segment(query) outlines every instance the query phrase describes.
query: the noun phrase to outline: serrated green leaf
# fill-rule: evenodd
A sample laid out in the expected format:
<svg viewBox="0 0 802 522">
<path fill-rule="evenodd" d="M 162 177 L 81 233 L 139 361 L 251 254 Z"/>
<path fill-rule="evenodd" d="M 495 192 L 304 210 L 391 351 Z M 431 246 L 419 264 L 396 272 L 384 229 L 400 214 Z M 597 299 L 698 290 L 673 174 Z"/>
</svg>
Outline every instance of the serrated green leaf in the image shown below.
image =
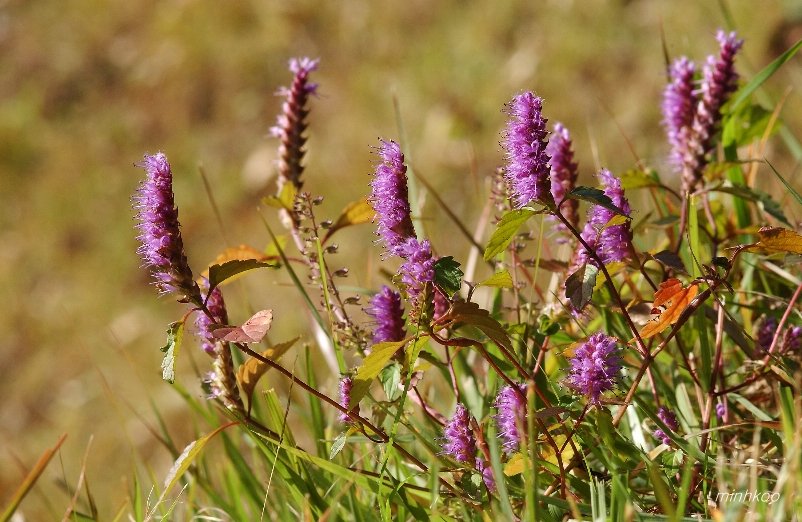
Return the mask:
<svg viewBox="0 0 802 522">
<path fill-rule="evenodd" d="M 248 259 L 244 260 L 233 260 L 220 264 L 216 264 L 209 267 L 209 292 L 225 280 L 246 271 L 259 268 L 277 268 L 278 265 L 253 259 Z"/>
<path fill-rule="evenodd" d="M 457 262 L 450 256 L 440 258 L 436 261 L 434 266 L 435 274 L 434 282 L 444 291 L 448 294 L 450 299 L 454 294 L 460 290 L 464 274 L 460 269 L 460 263 Z"/>
<path fill-rule="evenodd" d="M 184 325 L 184 320 L 171 323 L 168 327 L 167 332 L 167 342 L 160 350 L 165 353 L 161 366 L 162 372 L 162 379 L 172 384 L 175 380 L 175 366 L 178 352 L 180 348 L 183 339 Z"/>
<path fill-rule="evenodd" d="M 483 286 L 501 288 L 513 288 L 514 284 L 511 275 L 508 270 L 505 269 L 501 271 L 494 274 L 489 278 L 477 284 L 476 287 Z"/>
<path fill-rule="evenodd" d="M 596 284 L 596 277 L 600 269 L 589 263 L 585 263 L 571 275 L 567 279 L 565 283 L 565 296 L 576 310 L 581 310 L 591 301 L 594 288 Z"/>
<path fill-rule="evenodd" d="M 373 381 L 381 372 L 397 351 L 406 345 L 409 339 L 405 339 L 401 341 L 377 343 L 371 347 L 371 353 L 365 357 L 363 363 L 359 366 L 353 379 L 353 384 L 349 406 L 352 410 L 367 393 Z"/>
<path fill-rule="evenodd" d="M 500 346 L 511 349 L 512 345 L 506 332 L 499 322 L 495 319 L 491 317 L 488 311 L 480 308 L 478 304 L 471 302 L 458 302 L 452 304 L 451 316 L 451 320 L 455 322 L 474 326 L 480 329 L 487 337 Z"/>
<path fill-rule="evenodd" d="M 610 197 L 605 194 L 603 190 L 597 188 L 581 186 L 572 190 L 567 196 L 568 198 L 573 199 L 586 201 L 606 208 L 620 215 L 626 216 L 626 213 L 621 209 L 614 205 L 614 204 Z"/>
<path fill-rule="evenodd" d="M 487 261 L 491 259 L 506 249 L 522 224 L 526 222 L 530 217 L 536 214 L 535 210 L 525 209 L 520 209 L 507 212 L 501 219 L 491 237 L 485 249 L 483 257 Z"/>
</svg>

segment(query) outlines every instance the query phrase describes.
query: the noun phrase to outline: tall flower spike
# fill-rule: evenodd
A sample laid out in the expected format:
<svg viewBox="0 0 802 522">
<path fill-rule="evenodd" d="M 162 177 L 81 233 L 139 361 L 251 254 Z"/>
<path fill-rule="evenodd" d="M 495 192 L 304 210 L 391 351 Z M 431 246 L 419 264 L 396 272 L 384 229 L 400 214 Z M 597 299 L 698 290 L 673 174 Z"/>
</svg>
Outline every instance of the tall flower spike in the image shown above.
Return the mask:
<svg viewBox="0 0 802 522">
<path fill-rule="evenodd" d="M 542 99 L 528 91 L 513 98 L 508 107 L 509 118 L 502 144 L 506 152 L 506 160 L 505 177 L 511 191 L 511 195 L 516 208 L 521 208 L 533 201 L 545 202 L 551 199 L 549 173 L 549 157 L 546 151 L 547 132 L 546 127 L 547 120 L 542 116 Z"/>
<path fill-rule="evenodd" d="M 688 162 L 693 160 L 693 154 L 689 148 L 690 134 L 697 102 L 693 83 L 695 71 L 695 64 L 684 56 L 674 62 L 669 70 L 670 81 L 664 90 L 662 107 L 663 121 L 671 151 L 670 159 L 673 165 L 681 172 Z"/>
<path fill-rule="evenodd" d="M 587 221 L 581 235 L 591 248 L 595 250 L 603 264 L 626 261 L 630 258 L 632 235 L 631 227 L 629 221 L 619 225 L 605 226 L 617 214 L 611 210 L 595 204 L 589 211 Z M 623 211 L 625 215 L 630 216 L 631 210 L 628 201 L 625 196 L 620 179 L 614 176 L 606 169 L 602 169 L 598 175 L 605 193 L 612 201 L 614 205 Z M 577 249 L 577 261 L 573 264 L 577 266 L 585 262 L 595 262 L 581 244 Z"/>
<path fill-rule="evenodd" d="M 658 418 L 673 432 L 675 432 L 680 428 L 675 413 L 665 407 L 659 407 L 657 413 Z M 664 444 L 669 445 L 671 444 L 671 440 L 665 432 L 661 429 L 656 429 L 653 436 Z"/>
<path fill-rule="evenodd" d="M 759 352 L 765 352 L 769 350 L 773 341 L 778 326 L 778 322 L 776 318 L 769 316 L 764 316 L 757 331 L 756 340 L 756 347 L 759 348 Z"/>
<path fill-rule="evenodd" d="M 434 282 L 435 272 L 434 268 L 435 260 L 432 255 L 431 246 L 428 240 L 419 241 L 414 238 L 410 238 L 397 249 L 400 256 L 405 259 L 399 270 L 401 281 L 405 284 L 409 298 L 415 308 L 423 304 L 420 300 L 426 284 Z"/>
<path fill-rule="evenodd" d="M 198 304 L 200 300 L 199 289 L 193 278 L 184 250 L 177 210 L 174 199 L 171 168 L 165 155 L 161 152 L 154 155 L 145 155 L 144 160 L 139 166 L 145 169 L 147 176 L 134 195 L 134 207 L 137 211 L 140 246 L 138 252 L 152 272 L 157 286 L 161 292 L 175 292 L 183 294 L 182 298 Z"/>
<path fill-rule="evenodd" d="M 525 427 L 526 404 L 522 397 L 518 392 L 526 393 L 526 386 L 523 384 L 517 384 L 518 390 L 508 386 L 503 387 L 498 394 L 494 404 L 497 409 L 497 413 L 495 419 L 499 435 L 502 441 L 502 447 L 507 454 L 511 454 L 518 450 L 521 441 L 522 431 Z"/>
<path fill-rule="evenodd" d="M 202 311 L 198 311 L 195 320 L 195 324 L 198 334 L 201 338 L 201 344 L 204 351 L 210 355 L 215 355 L 216 351 L 215 347 L 218 342 L 212 334 L 212 325 L 217 324 L 228 324 L 228 319 L 226 307 L 220 287 L 215 287 L 209 295 L 208 290 L 204 288 L 204 297 L 206 301 L 206 306 L 212 317 L 212 318 Z"/>
<path fill-rule="evenodd" d="M 457 461 L 461 463 L 474 463 L 477 452 L 476 441 L 470 426 L 471 416 L 467 409 L 464 405 L 458 403 L 454 415 L 444 428 L 443 445 L 443 453 L 451 456 Z"/>
<path fill-rule="evenodd" d="M 555 123 L 553 133 L 545 150 L 551 158 L 550 172 L 551 176 L 551 193 L 555 202 L 559 204 L 570 191 L 574 189 L 578 174 L 577 165 L 574 161 L 574 153 L 572 149 L 572 141 L 569 131 L 560 123 Z M 570 199 L 561 206 L 560 210 L 567 221 L 576 227 L 578 222 L 578 200 Z M 557 220 L 554 228 L 559 231 L 567 231 L 567 227 Z M 550 219 L 556 221 L 554 217 L 550 215 Z M 562 238 L 559 242 L 566 242 Z"/>
<path fill-rule="evenodd" d="M 399 293 L 384 285 L 381 290 L 372 297 L 369 308 L 367 310 L 367 314 L 375 319 L 376 325 L 373 331 L 373 335 L 372 342 L 375 344 L 383 342 L 392 342 L 401 341 L 405 336 L 402 299 Z"/>
<path fill-rule="evenodd" d="M 734 63 L 735 56 L 743 44 L 743 40 L 738 39 L 735 32 L 726 33 L 720 29 L 716 37 L 720 45 L 720 51 L 717 57 L 709 56 L 706 64 L 703 69 L 700 98 L 698 102 L 692 126 L 690 145 L 694 157 L 686 169 L 689 173 L 683 180 L 683 190 L 688 191 L 693 191 L 701 180 L 707 157 L 713 150 L 713 138 L 717 126 L 721 119 L 720 111 L 732 92 L 736 89 L 738 76 L 735 70 Z"/>
<path fill-rule="evenodd" d="M 592 404 L 599 405 L 602 394 L 613 389 L 618 379 L 618 375 L 621 369 L 621 361 L 619 355 L 619 350 L 615 339 L 602 333 L 598 333 L 593 335 L 575 351 L 574 357 L 570 361 L 571 368 L 567 381 L 568 386 L 587 397 Z"/>
<path fill-rule="evenodd" d="M 316 93 L 317 84 L 309 82 L 309 76 L 311 72 L 317 69 L 319 61 L 308 58 L 290 59 L 289 68 L 294 75 L 293 82 L 289 88 L 282 88 L 276 93 L 285 98 L 282 108 L 282 112 L 278 116 L 276 125 L 270 129 L 270 134 L 280 139 L 278 166 L 278 193 L 286 183 L 290 183 L 298 190 L 302 185 L 301 176 L 304 168 L 302 162 L 305 152 L 304 146 L 307 138 L 304 134 L 307 128 L 306 117 L 308 113 L 307 104 L 309 96 Z"/>
<path fill-rule="evenodd" d="M 374 178 L 371 183 L 372 193 L 369 199 L 378 219 L 377 233 L 390 254 L 398 255 L 405 241 L 416 236 L 411 216 L 406 173 L 407 169 L 400 147 L 396 142 L 382 140 L 379 155 L 382 161 L 376 168 Z"/>
</svg>

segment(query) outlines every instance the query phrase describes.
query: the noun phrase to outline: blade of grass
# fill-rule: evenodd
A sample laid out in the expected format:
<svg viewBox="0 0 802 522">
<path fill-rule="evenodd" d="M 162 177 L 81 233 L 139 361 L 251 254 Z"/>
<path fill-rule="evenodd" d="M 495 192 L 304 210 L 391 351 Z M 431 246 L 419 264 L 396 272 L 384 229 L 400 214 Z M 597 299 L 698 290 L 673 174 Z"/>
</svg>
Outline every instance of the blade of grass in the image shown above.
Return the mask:
<svg viewBox="0 0 802 522">
<path fill-rule="evenodd" d="M 9 503 L 0 516 L 0 521 L 5 522 L 11 519 L 19 505 L 30 491 L 42 474 L 53 457 L 59 450 L 67 437 L 66 433 L 61 435 L 55 445 L 51 448 L 42 453 L 38 461 L 26 476 L 12 496 Z"/>
</svg>

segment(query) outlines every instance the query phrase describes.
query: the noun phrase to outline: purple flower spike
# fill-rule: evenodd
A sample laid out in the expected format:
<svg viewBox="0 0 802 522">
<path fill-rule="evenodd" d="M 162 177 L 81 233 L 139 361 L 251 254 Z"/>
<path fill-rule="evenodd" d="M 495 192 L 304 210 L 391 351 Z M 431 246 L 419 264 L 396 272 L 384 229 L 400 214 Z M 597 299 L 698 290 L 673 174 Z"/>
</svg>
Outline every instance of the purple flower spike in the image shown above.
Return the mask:
<svg viewBox="0 0 802 522">
<path fill-rule="evenodd" d="M 497 489 L 492 467 L 483 459 L 481 457 L 477 457 L 475 463 L 477 470 L 482 474 L 482 478 L 484 483 L 487 488 L 491 493 L 495 493 Z"/>
<path fill-rule="evenodd" d="M 555 202 L 559 204 L 570 191 L 574 189 L 578 175 L 577 165 L 574 161 L 574 153 L 572 149 L 572 141 L 569 131 L 560 123 L 555 123 L 554 131 L 545 150 L 551 158 L 551 193 Z M 576 227 L 578 222 L 578 200 L 572 199 L 565 202 L 560 209 L 567 221 Z M 567 231 L 567 227 L 557 220 L 554 229 L 561 231 Z M 554 217 L 550 216 L 551 220 L 556 221 Z"/>
<path fill-rule="evenodd" d="M 414 238 L 409 238 L 406 242 L 401 245 L 398 250 L 399 255 L 406 260 L 400 267 L 401 281 L 405 284 L 410 300 L 416 307 L 426 284 L 434 282 L 435 272 L 434 268 L 435 262 L 431 250 L 431 246 L 428 240 L 424 240 L 420 242 Z"/>
<path fill-rule="evenodd" d="M 201 310 L 198 311 L 195 321 L 195 325 L 199 335 L 202 339 L 201 344 L 204 351 L 210 355 L 215 355 L 217 351 L 216 346 L 217 341 L 212 334 L 212 325 L 217 324 L 228 324 L 228 319 L 226 307 L 220 287 L 215 287 L 210 294 L 203 296 L 206 300 L 206 306 L 213 319 Z"/>
<path fill-rule="evenodd" d="M 401 341 L 405 336 L 403 313 L 403 307 L 400 294 L 387 286 L 383 286 L 381 290 L 371 299 L 367 314 L 374 318 L 376 322 L 372 340 L 373 344 L 384 342 L 392 342 Z"/>
<path fill-rule="evenodd" d="M 451 456 L 457 461 L 461 463 L 473 463 L 476 458 L 477 449 L 475 439 L 470 426 L 471 417 L 464 405 L 458 403 L 454 415 L 444 428 L 443 445 L 443 453 Z"/>
<path fill-rule="evenodd" d="M 613 338 L 602 333 L 598 333 L 593 335 L 577 349 L 573 357 L 570 361 L 571 367 L 567 382 L 568 386 L 587 397 L 591 403 L 597 405 L 601 404 L 600 398 L 603 393 L 613 389 L 618 379 L 621 368 L 621 363 L 617 341 Z"/>
<path fill-rule="evenodd" d="M 581 234 L 590 247 L 596 251 L 603 264 L 627 261 L 630 257 L 632 234 L 629 221 L 619 225 L 610 226 L 603 228 L 617 214 L 611 210 L 595 204 L 589 212 L 586 225 Z M 602 169 L 598 176 L 601 182 L 605 193 L 612 201 L 614 205 L 623 211 L 625 215 L 629 216 L 631 212 L 630 207 L 621 185 L 621 180 L 613 175 L 606 169 Z M 578 261 L 577 266 L 585 262 L 594 262 L 581 245 L 578 249 Z"/>
<path fill-rule="evenodd" d="M 781 352 L 784 353 L 798 351 L 802 343 L 802 327 L 798 326 L 787 328 L 783 338 Z"/>
<path fill-rule="evenodd" d="M 720 49 L 718 57 L 709 56 L 703 69 L 700 96 L 692 126 L 690 148 L 693 153 L 693 158 L 687 167 L 690 174 L 683 177 L 683 189 L 690 191 L 694 190 L 701 179 L 707 156 L 713 149 L 713 138 L 716 128 L 721 118 L 720 110 L 727 100 L 730 94 L 736 90 L 738 76 L 735 70 L 734 63 L 735 56 L 743 44 L 743 40 L 738 39 L 735 32 L 727 33 L 719 30 L 716 37 L 720 45 Z"/>
<path fill-rule="evenodd" d="M 658 417 L 672 432 L 676 432 L 680 428 L 675 413 L 665 407 L 660 407 L 657 412 Z M 656 429 L 653 435 L 656 439 L 660 440 L 664 445 L 671 445 L 671 440 L 662 429 Z"/>
<path fill-rule="evenodd" d="M 171 169 L 165 155 L 161 152 L 154 155 L 145 155 L 143 163 L 138 165 L 146 170 L 147 178 L 140 186 L 134 197 L 134 207 L 137 211 L 140 246 L 138 250 L 145 263 L 152 270 L 157 286 L 161 292 L 176 292 L 183 293 L 185 298 L 194 302 L 199 302 L 200 294 L 198 287 L 193 278 L 184 250 L 177 210 L 174 200 Z"/>
<path fill-rule="evenodd" d="M 515 207 L 521 208 L 533 201 L 544 202 L 551 199 L 549 173 L 549 157 L 546 151 L 547 132 L 546 127 L 547 120 L 542 116 L 542 99 L 528 91 L 513 98 L 508 107 L 509 118 L 502 144 L 506 152 L 507 164 L 505 170 L 505 176 Z"/>
<path fill-rule="evenodd" d="M 759 352 L 767 352 L 770 348 L 777 330 L 778 322 L 776 318 L 768 316 L 765 316 L 758 329 L 756 337 L 757 347 Z"/>
<path fill-rule="evenodd" d="M 319 61 L 306 58 L 290 59 L 289 68 L 294 75 L 293 82 L 289 88 L 282 88 L 276 93 L 285 98 L 281 113 L 277 119 L 277 124 L 270 129 L 270 134 L 281 141 L 278 153 L 278 189 L 280 193 L 285 183 L 290 183 L 298 189 L 302 186 L 301 176 L 304 168 L 302 163 L 305 153 L 304 147 L 307 138 L 304 134 L 307 128 L 306 117 L 308 113 L 307 104 L 309 96 L 316 93 L 317 84 L 308 82 L 310 73 L 317 69 Z"/>
<path fill-rule="evenodd" d="M 400 255 L 399 251 L 407 239 L 415 237 L 415 232 L 411 217 L 406 172 L 407 168 L 404 162 L 404 156 L 398 144 L 393 141 L 383 141 L 378 153 L 383 161 L 376 168 L 374 179 L 371 184 L 372 192 L 369 200 L 375 211 L 378 222 L 377 233 L 384 242 L 388 252 L 395 255 Z"/>
<path fill-rule="evenodd" d="M 526 386 L 523 384 L 518 384 L 518 391 L 510 386 L 504 386 L 497 396 L 494 404 L 498 411 L 495 419 L 499 434 L 499 436 L 502 440 L 502 447 L 507 454 L 511 454 L 518 450 L 525 425 L 526 407 L 525 401 L 521 395 L 526 393 Z"/>
<path fill-rule="evenodd" d="M 353 383 L 351 377 L 343 377 L 339 383 L 339 404 L 350 411 L 358 411 L 357 407 L 350 409 L 351 394 Z M 351 422 L 350 417 L 344 413 L 340 413 L 338 417 L 340 422 L 347 423 Z"/>
<path fill-rule="evenodd" d="M 693 82 L 695 71 L 695 64 L 685 57 L 681 57 L 672 64 L 669 72 L 670 82 L 664 90 L 662 107 L 663 115 L 663 122 L 671 149 L 671 160 L 677 169 L 682 170 L 689 158 L 694 158 L 688 146 L 696 107 L 696 97 L 693 91 Z"/>
</svg>

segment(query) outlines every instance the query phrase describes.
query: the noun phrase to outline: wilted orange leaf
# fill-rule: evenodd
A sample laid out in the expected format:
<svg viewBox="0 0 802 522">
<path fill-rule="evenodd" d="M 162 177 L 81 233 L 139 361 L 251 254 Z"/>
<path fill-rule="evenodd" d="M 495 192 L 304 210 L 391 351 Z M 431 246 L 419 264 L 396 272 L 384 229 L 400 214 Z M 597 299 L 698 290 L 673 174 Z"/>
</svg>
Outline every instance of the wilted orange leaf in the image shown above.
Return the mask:
<svg viewBox="0 0 802 522">
<path fill-rule="evenodd" d="M 683 287 L 682 283 L 679 280 L 672 278 L 660 284 L 660 287 L 656 293 L 653 305 L 656 308 L 661 306 L 665 307 L 656 320 L 648 323 L 641 331 L 641 338 L 646 339 L 658 334 L 677 321 L 683 312 L 695 298 L 698 292 L 698 283 L 693 283 L 687 287 Z"/>
<path fill-rule="evenodd" d="M 780 227 L 763 227 L 758 232 L 760 240 L 745 250 L 750 251 L 760 251 L 768 253 L 789 253 L 802 255 L 802 236 L 791 230 Z"/>
</svg>

